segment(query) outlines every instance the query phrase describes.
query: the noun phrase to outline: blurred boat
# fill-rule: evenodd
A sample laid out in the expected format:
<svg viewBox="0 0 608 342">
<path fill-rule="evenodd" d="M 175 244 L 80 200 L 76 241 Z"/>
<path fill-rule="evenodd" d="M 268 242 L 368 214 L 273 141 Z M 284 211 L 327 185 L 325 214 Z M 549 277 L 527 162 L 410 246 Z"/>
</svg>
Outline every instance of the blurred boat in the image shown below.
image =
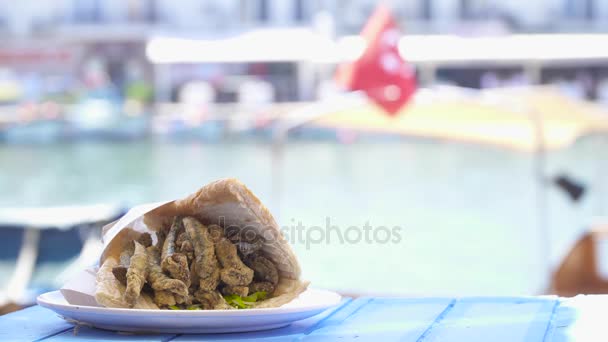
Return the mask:
<svg viewBox="0 0 608 342">
<path fill-rule="evenodd" d="M 67 136 L 72 139 L 95 139 L 126 140 L 142 138 L 147 135 L 149 122 L 148 116 L 143 114 L 136 116 L 128 116 L 122 113 L 122 107 L 120 102 L 94 98 L 92 99 L 87 99 L 75 105 L 66 115 L 66 120 L 69 125 L 69 129 Z"/>
<path fill-rule="evenodd" d="M 61 120 L 55 120 L 45 119 L 26 122 L 20 122 L 7 125 L 4 129 L 0 130 L 0 139 L 8 143 L 19 144 L 40 144 L 53 142 L 61 140 L 64 137 L 67 130 L 67 126 L 65 122 Z"/>
<path fill-rule="evenodd" d="M 209 119 L 192 122 L 176 113 L 176 115 L 166 116 L 159 116 L 155 117 L 152 123 L 152 133 L 157 137 L 174 141 L 186 141 L 195 140 L 209 142 L 218 142 L 225 136 L 225 122 L 222 120 L 213 120 Z"/>
<path fill-rule="evenodd" d="M 121 216 L 124 212 L 121 206 L 100 204 L 94 205 L 55 207 L 13 208 L 0 208 L 0 274 L 4 280 L 0 285 L 0 308 L 9 303 L 25 306 L 33 304 L 38 293 L 57 288 L 78 270 L 93 264 L 101 251 L 101 243 L 99 239 L 99 227 Z"/>
<path fill-rule="evenodd" d="M 608 226 L 604 217 L 601 221 L 595 222 L 571 245 L 569 250 L 563 257 L 552 277 L 551 286 L 547 292 L 563 296 L 575 296 L 579 294 L 604 294 L 608 293 L 608 261 L 606 258 L 608 250 Z"/>
<path fill-rule="evenodd" d="M 302 105 L 295 103 L 275 103 L 271 105 L 253 109 L 230 103 L 215 104 L 211 107 L 193 111 L 182 104 L 165 103 L 159 105 L 151 124 L 151 133 L 158 138 L 179 141 L 197 140 L 211 143 L 229 140 L 249 139 L 270 140 L 273 134 L 275 123 L 280 116 Z"/>
<path fill-rule="evenodd" d="M 44 144 L 60 140 L 63 138 L 67 128 L 66 122 L 61 119 L 61 106 L 52 102 L 42 102 L 40 103 L 26 103 L 0 106 L 0 142 L 16 144 Z"/>
</svg>

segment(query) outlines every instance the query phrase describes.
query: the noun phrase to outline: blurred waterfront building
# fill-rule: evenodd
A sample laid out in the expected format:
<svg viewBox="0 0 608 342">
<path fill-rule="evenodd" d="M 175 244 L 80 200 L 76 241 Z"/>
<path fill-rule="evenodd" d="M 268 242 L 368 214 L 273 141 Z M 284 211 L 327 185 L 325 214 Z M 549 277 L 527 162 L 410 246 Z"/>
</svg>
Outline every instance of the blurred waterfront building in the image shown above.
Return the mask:
<svg viewBox="0 0 608 342">
<path fill-rule="evenodd" d="M 82 71 L 91 59 L 100 59 L 113 85 L 123 93 L 135 89 L 134 85 L 153 84 L 156 101 L 177 101 L 180 90 L 190 82 L 207 82 L 215 92 L 214 102 L 237 102 L 241 82 L 271 85 L 274 101 L 313 100 L 318 93 L 317 86 L 330 79 L 335 65 L 316 66 L 296 61 L 214 61 L 179 63 L 158 69 L 146 54 L 146 45 L 153 37 L 174 37 L 198 39 L 208 41 L 226 39 L 261 29 L 284 30 L 303 28 L 334 41 L 357 34 L 379 1 L 367 0 L 182 0 L 178 2 L 170 0 L 55 0 L 51 1 L 21 0 L 18 7 L 7 1 L 0 2 L 0 35 L 4 44 L 0 48 L 0 74 L 12 73 L 23 76 L 21 93 L 29 101 L 45 100 L 47 84 L 55 94 L 78 88 Z M 608 0 L 515 0 L 509 1 L 487 0 L 422 0 L 400 1 L 386 1 L 406 35 L 456 35 L 465 37 L 486 36 L 502 37 L 509 33 L 608 33 Z M 528 80 L 534 84 L 557 79 L 573 82 L 595 74 L 598 84 L 608 73 L 603 63 L 591 65 L 558 65 L 539 70 L 516 63 L 477 67 L 471 64 L 465 67 L 438 64 L 417 69 L 423 85 L 440 82 L 470 87 L 484 87 L 483 75 L 497 74 L 501 80 Z M 597 92 L 592 86 L 585 94 L 594 98 Z M 189 55 L 188 50 L 174 52 Z"/>
<path fill-rule="evenodd" d="M 350 34 L 358 32 L 372 10 L 379 2 L 370 0 L 345 1 L 341 0 L 184 0 L 177 2 L 169 0 L 58 0 L 48 1 L 22 0 L 18 6 L 6 1 L 0 3 L 0 29 L 4 34 L 17 35 L 47 35 L 75 25 L 104 26 L 108 25 L 149 26 L 166 29 L 194 29 L 216 33 L 220 31 L 240 30 L 261 26 L 293 26 L 310 24 L 320 11 L 332 14 L 338 34 Z M 535 1 L 517 0 L 508 1 L 490 0 L 413 0 L 409 1 L 386 1 L 392 7 L 397 19 L 412 33 L 446 33 L 461 32 L 475 27 L 481 29 L 500 27 L 513 32 L 549 32 L 564 31 L 605 32 L 608 28 L 608 0 L 539 0 Z"/>
</svg>

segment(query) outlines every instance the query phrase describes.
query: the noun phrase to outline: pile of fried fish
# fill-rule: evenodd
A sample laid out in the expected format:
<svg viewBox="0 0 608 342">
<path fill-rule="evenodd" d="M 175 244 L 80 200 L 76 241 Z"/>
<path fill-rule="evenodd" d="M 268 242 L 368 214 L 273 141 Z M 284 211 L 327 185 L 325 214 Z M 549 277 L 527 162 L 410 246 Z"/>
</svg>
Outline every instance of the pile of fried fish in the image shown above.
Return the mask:
<svg viewBox="0 0 608 342">
<path fill-rule="evenodd" d="M 279 281 L 279 273 L 275 264 L 262 253 L 262 247 L 265 242 L 262 236 L 246 233 L 246 231 L 225 229 L 217 225 L 204 225 L 195 218 L 175 216 L 171 225 L 156 233 L 157 242 L 153 244 L 152 236 L 146 232 L 127 246 L 120 255 L 119 263 L 112 268 L 113 275 L 125 288 L 123 299 L 128 306 L 133 307 L 141 295 L 148 294 L 160 309 L 241 309 L 255 307 L 256 302 L 272 296 Z"/>
</svg>

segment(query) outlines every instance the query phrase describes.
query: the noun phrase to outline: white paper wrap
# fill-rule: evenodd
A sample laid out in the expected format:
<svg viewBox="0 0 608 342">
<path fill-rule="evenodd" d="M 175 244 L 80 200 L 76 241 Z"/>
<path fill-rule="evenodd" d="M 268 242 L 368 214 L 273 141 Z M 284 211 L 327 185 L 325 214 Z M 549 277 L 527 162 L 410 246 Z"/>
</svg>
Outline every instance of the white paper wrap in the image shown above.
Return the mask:
<svg viewBox="0 0 608 342">
<path fill-rule="evenodd" d="M 68 303 L 74 305 L 100 306 L 95 299 L 96 279 L 97 265 L 76 273 L 73 277 L 64 284 L 60 290 L 62 294 Z M 146 232 L 153 233 L 143 222 L 143 216 L 147 213 L 157 208 L 173 201 L 166 201 L 139 205 L 130 209 L 122 218 L 103 227 L 102 234 L 102 241 L 104 246 L 102 256 L 106 251 L 119 232 L 128 227 L 134 230 L 142 233 Z"/>
<path fill-rule="evenodd" d="M 241 182 L 232 178 L 216 180 L 204 186 L 185 198 L 164 202 L 139 205 L 131 209 L 119 220 L 104 227 L 102 233 L 103 248 L 99 261 L 100 266 L 109 257 L 118 258 L 126 243 L 137 238 L 144 232 L 152 233 L 153 244 L 157 242 L 154 232 L 168 225 L 176 215 L 193 216 L 204 224 L 219 224 L 224 227 L 234 226 L 253 230 L 265 239 L 266 243 L 262 245 L 262 252 L 277 268 L 280 278 L 272 297 L 261 302 L 259 307 L 277 307 L 290 301 L 307 288 L 308 284 L 300 279 L 301 271 L 298 261 L 288 242 L 281 233 L 279 225 L 269 211 L 253 193 Z M 93 268 L 82 272 L 64 285 L 61 291 L 68 303 L 76 305 L 88 305 L 95 304 L 96 282 L 96 269 Z"/>
</svg>

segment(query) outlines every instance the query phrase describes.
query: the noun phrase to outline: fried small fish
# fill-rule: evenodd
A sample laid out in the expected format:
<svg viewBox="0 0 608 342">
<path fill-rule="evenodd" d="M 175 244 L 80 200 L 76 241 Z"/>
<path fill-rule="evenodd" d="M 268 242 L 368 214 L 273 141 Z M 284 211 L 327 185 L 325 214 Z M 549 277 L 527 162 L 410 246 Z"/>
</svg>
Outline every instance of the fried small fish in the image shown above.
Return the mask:
<svg viewBox="0 0 608 342">
<path fill-rule="evenodd" d="M 198 273 L 196 269 L 196 263 L 192 262 L 190 265 L 191 283 L 190 288 L 190 292 L 192 292 L 198 289 L 199 288 L 200 280 L 198 276 Z"/>
<path fill-rule="evenodd" d="M 183 254 L 179 253 L 174 253 L 169 257 L 163 260 L 162 269 L 166 271 L 175 279 L 181 280 L 185 284 L 189 287 L 191 282 L 190 275 L 190 270 L 189 270 L 187 257 Z"/>
<path fill-rule="evenodd" d="M 246 257 L 255 253 L 259 251 L 263 246 L 264 242 L 261 238 L 257 238 L 251 242 L 245 241 L 238 241 L 234 243 L 240 253 L 245 257 Z"/>
<path fill-rule="evenodd" d="M 151 235 L 148 233 L 142 233 L 138 239 L 137 238 L 137 242 L 141 244 L 142 246 L 146 248 L 151 246 L 153 242 L 152 239 Z"/>
<path fill-rule="evenodd" d="M 174 278 L 180 280 L 189 287 L 190 285 L 190 271 L 188 265 L 188 261 L 186 256 L 180 253 L 176 253 L 176 240 L 178 232 L 183 229 L 182 219 L 176 216 L 171 227 L 165 238 L 162 249 L 161 260 L 161 266 L 162 270 L 170 274 Z"/>
<path fill-rule="evenodd" d="M 134 252 L 134 244 L 129 243 L 125 249 L 121 253 L 119 257 L 119 265 L 112 268 L 112 272 L 115 277 L 122 285 L 127 286 L 127 280 L 126 276 L 130 264 L 130 260 Z"/>
<path fill-rule="evenodd" d="M 236 286 L 226 285 L 221 290 L 222 294 L 227 295 L 237 295 L 243 297 L 247 296 L 249 292 L 249 288 L 246 286 Z"/>
<path fill-rule="evenodd" d="M 173 221 L 172 225 L 166 235 L 162 245 L 161 256 L 161 264 L 167 258 L 171 256 L 175 252 L 176 248 L 176 243 L 177 235 L 179 230 L 183 230 L 183 225 L 182 221 L 180 217 L 176 216 Z"/>
<path fill-rule="evenodd" d="M 160 258 L 158 250 L 155 245 L 146 249 L 148 256 L 148 271 L 147 280 L 154 291 L 166 290 L 181 298 L 188 298 L 188 287 L 180 280 L 171 278 L 164 274 L 160 265 L 159 264 L 159 258 Z M 175 300 L 179 302 L 178 298 Z"/>
<path fill-rule="evenodd" d="M 135 303 L 145 283 L 148 271 L 148 256 L 144 247 L 138 242 L 134 241 L 134 253 L 130 260 L 130 264 L 126 274 L 126 289 L 124 295 L 124 299 L 131 308 Z"/>
<path fill-rule="evenodd" d="M 154 303 L 160 307 L 164 307 L 174 305 L 178 304 L 177 303 L 174 296 L 170 291 L 164 290 L 154 291 Z"/>
<path fill-rule="evenodd" d="M 253 281 L 249 286 L 249 293 L 262 292 L 266 292 L 269 296 L 273 293 L 275 289 L 275 285 L 269 282 L 259 282 Z"/>
<path fill-rule="evenodd" d="M 185 229 L 192 243 L 194 251 L 194 258 L 193 263 L 197 264 L 195 268 L 199 279 L 199 286 L 202 291 L 213 291 L 218 287 L 220 277 L 219 266 L 215 253 L 214 245 L 209 235 L 207 227 L 202 224 L 193 217 L 184 217 L 183 221 Z"/>
<path fill-rule="evenodd" d="M 252 282 L 254 274 L 254 271 L 245 265 L 238 256 L 236 246 L 226 238 L 223 238 L 215 245 L 216 253 L 222 267 L 220 273 L 220 277 L 223 282 L 229 285 L 236 286 L 246 286 Z"/>
<path fill-rule="evenodd" d="M 231 227 L 226 231 L 225 235 L 231 242 L 235 244 L 240 254 L 245 257 L 257 252 L 264 246 L 265 240 L 255 231 L 251 229 L 237 230 L 233 227 Z"/>
<path fill-rule="evenodd" d="M 155 246 L 158 248 L 163 248 L 161 247 L 165 244 L 164 243 L 168 230 L 169 229 L 164 229 L 161 229 L 154 234 L 156 234 L 157 242 Z"/>
<path fill-rule="evenodd" d="M 210 237 L 214 244 L 220 241 L 220 239 L 224 237 L 224 232 L 223 228 L 218 225 L 213 224 L 208 226 L 208 230 Z"/>
<path fill-rule="evenodd" d="M 279 277 L 278 270 L 274 263 L 267 258 L 260 254 L 255 254 L 245 260 L 247 265 L 254 270 L 255 274 L 255 279 L 258 281 L 270 282 L 272 284 L 276 286 L 278 283 Z"/>
<path fill-rule="evenodd" d="M 112 268 L 112 272 L 114 276 L 122 285 L 126 286 L 127 284 L 127 279 L 126 277 L 128 269 L 128 265 L 127 267 L 120 265 Z"/>
<path fill-rule="evenodd" d="M 229 305 L 228 305 L 224 299 L 218 291 L 205 291 L 200 289 L 194 293 L 194 299 L 200 303 L 202 308 L 206 310 L 221 309 L 234 309 Z"/>
<path fill-rule="evenodd" d="M 176 241 L 176 248 L 179 253 L 186 255 L 187 258 L 189 263 L 193 260 L 194 256 L 194 250 L 192 244 L 192 243 L 189 238 L 187 233 L 184 231 L 178 235 L 178 237 Z"/>
</svg>

